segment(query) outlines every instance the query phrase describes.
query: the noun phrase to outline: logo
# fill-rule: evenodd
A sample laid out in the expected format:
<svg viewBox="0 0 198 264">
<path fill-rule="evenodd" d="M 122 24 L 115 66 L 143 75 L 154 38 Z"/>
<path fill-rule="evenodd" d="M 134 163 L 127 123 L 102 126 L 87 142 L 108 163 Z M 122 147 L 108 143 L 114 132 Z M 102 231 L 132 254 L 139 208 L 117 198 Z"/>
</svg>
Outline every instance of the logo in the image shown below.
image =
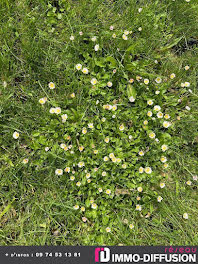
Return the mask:
<svg viewBox="0 0 198 264">
<path fill-rule="evenodd" d="M 109 262 L 110 258 L 110 249 L 106 247 L 102 248 L 98 247 L 99 248 L 95 248 L 95 262 L 99 262 L 104 263 Z"/>
</svg>

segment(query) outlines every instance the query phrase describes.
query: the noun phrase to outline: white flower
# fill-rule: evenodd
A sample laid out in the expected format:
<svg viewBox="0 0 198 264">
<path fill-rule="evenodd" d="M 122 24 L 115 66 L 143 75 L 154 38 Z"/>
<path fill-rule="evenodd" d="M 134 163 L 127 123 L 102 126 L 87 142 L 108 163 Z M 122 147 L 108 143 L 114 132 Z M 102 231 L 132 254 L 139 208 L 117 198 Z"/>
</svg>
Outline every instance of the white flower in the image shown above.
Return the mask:
<svg viewBox="0 0 198 264">
<path fill-rule="evenodd" d="M 140 27 L 139 26 L 138 31 L 142 31 L 142 27 Z"/>
<path fill-rule="evenodd" d="M 20 138 L 19 137 L 19 134 L 16 130 L 13 134 L 13 138 L 16 139 Z"/>
<path fill-rule="evenodd" d="M 113 83 L 112 85 L 112 82 L 109 81 L 107 84 L 108 87 L 112 87 Z"/>
<path fill-rule="evenodd" d="M 6 88 L 7 86 L 7 82 L 5 81 L 3 81 L 3 87 Z"/>
<path fill-rule="evenodd" d="M 108 189 L 104 192 L 106 192 L 106 194 L 110 195 L 111 194 L 111 190 L 109 189 Z"/>
<path fill-rule="evenodd" d="M 130 102 L 134 102 L 135 100 L 135 99 L 132 95 L 129 99 Z"/>
<path fill-rule="evenodd" d="M 160 188 L 164 188 L 165 187 L 165 183 L 160 183 Z"/>
<path fill-rule="evenodd" d="M 97 79 L 96 78 L 92 78 L 91 80 L 91 84 L 94 85 L 98 84 L 97 83 Z"/>
<path fill-rule="evenodd" d="M 83 34 L 82 30 L 81 32 L 80 30 L 79 35 L 82 36 Z"/>
<path fill-rule="evenodd" d="M 139 173 L 143 173 L 144 172 L 144 168 L 142 167 L 139 168 Z"/>
<path fill-rule="evenodd" d="M 163 122 L 163 127 L 166 128 L 167 128 L 172 124 L 170 122 L 166 121 Z"/>
<path fill-rule="evenodd" d="M 78 71 L 82 69 L 82 65 L 81 64 L 77 64 L 76 67 L 76 68 Z"/>
<path fill-rule="evenodd" d="M 46 99 L 48 98 L 40 98 L 39 101 L 39 103 L 43 105 L 44 104 L 45 104 L 47 100 Z"/>
<path fill-rule="evenodd" d="M 124 124 L 120 125 L 119 130 L 122 131 L 125 129 L 124 125 L 122 125 Z"/>
<path fill-rule="evenodd" d="M 158 196 L 157 199 L 158 202 L 161 202 L 163 198 L 160 196 Z"/>
<path fill-rule="evenodd" d="M 155 105 L 154 108 L 155 111 L 160 111 L 161 109 L 162 108 L 158 105 Z"/>
<path fill-rule="evenodd" d="M 83 163 L 82 161 L 78 163 L 78 167 L 81 168 L 85 166 L 84 161 Z"/>
<path fill-rule="evenodd" d="M 149 135 L 150 138 L 153 139 L 156 137 L 155 133 L 154 132 L 150 132 Z"/>
<path fill-rule="evenodd" d="M 49 147 L 45 147 L 45 150 L 46 152 L 49 151 Z"/>
<path fill-rule="evenodd" d="M 186 71 L 189 70 L 190 67 L 187 65 L 184 67 Z"/>
<path fill-rule="evenodd" d="M 161 77 L 157 77 L 155 80 L 157 84 L 158 82 L 158 84 L 162 82 L 162 81 Z"/>
<path fill-rule="evenodd" d="M 143 188 L 141 187 L 139 187 L 137 188 L 138 192 L 142 192 L 143 190 Z"/>
<path fill-rule="evenodd" d="M 81 182 L 77 182 L 76 185 L 76 186 L 80 187 L 81 186 Z"/>
<path fill-rule="evenodd" d="M 54 113 L 59 114 L 61 113 L 61 108 L 60 107 L 56 107 L 54 111 Z"/>
<path fill-rule="evenodd" d="M 82 71 L 84 74 L 88 74 L 88 72 L 89 72 L 87 68 L 83 68 Z"/>
<path fill-rule="evenodd" d="M 88 128 L 93 129 L 94 127 L 93 123 L 89 123 L 88 126 Z"/>
<path fill-rule="evenodd" d="M 25 164 L 27 164 L 29 160 L 26 158 L 27 159 L 23 159 L 22 163 Z"/>
<path fill-rule="evenodd" d="M 144 82 L 146 85 L 149 84 L 149 79 L 144 79 Z"/>
<path fill-rule="evenodd" d="M 61 169 L 56 169 L 55 172 L 56 175 L 62 175 L 63 174 L 63 170 Z"/>
<path fill-rule="evenodd" d="M 140 14 L 142 12 L 143 8 L 139 8 L 138 11 Z"/>
<path fill-rule="evenodd" d="M 190 111 L 190 107 L 188 106 L 184 107 L 186 108 L 186 110 Z"/>
<path fill-rule="evenodd" d="M 161 146 L 162 151 L 165 152 L 168 148 L 168 146 L 164 144 L 164 145 Z"/>
<path fill-rule="evenodd" d="M 188 219 L 188 214 L 186 213 L 184 213 L 183 216 L 184 219 Z"/>
<path fill-rule="evenodd" d="M 109 227 L 107 227 L 106 230 L 107 233 L 111 232 L 111 228 Z"/>
<path fill-rule="evenodd" d="M 151 174 L 152 173 L 152 169 L 150 167 L 146 167 L 145 170 L 145 171 L 147 174 Z"/>
<path fill-rule="evenodd" d="M 97 207 L 98 207 L 96 203 L 92 203 L 91 208 L 93 209 L 97 209 Z"/>
<path fill-rule="evenodd" d="M 167 162 L 167 158 L 163 156 L 162 156 L 160 160 L 161 160 L 162 164 L 163 163 Z"/>
<path fill-rule="evenodd" d="M 144 156 L 144 152 L 143 151 L 139 151 L 139 155 L 142 156 Z"/>
<path fill-rule="evenodd" d="M 136 210 L 141 211 L 142 209 L 141 205 L 137 204 L 136 206 Z"/>
<path fill-rule="evenodd" d="M 63 114 L 62 116 L 61 114 L 62 122 L 66 122 L 67 118 L 68 118 L 67 114 Z"/>
<path fill-rule="evenodd" d="M 152 117 L 152 111 L 148 111 L 147 114 L 147 116 Z"/>
<path fill-rule="evenodd" d="M 124 34 L 123 33 L 122 37 L 125 41 L 126 40 L 129 38 Z"/>
<path fill-rule="evenodd" d="M 50 89 L 55 89 L 55 84 L 52 82 L 51 81 L 48 85 Z"/>
<path fill-rule="evenodd" d="M 153 100 L 148 100 L 147 103 L 149 105 L 153 105 Z"/>
<path fill-rule="evenodd" d="M 96 44 L 94 48 L 95 51 L 98 51 L 99 49 L 99 44 Z"/>
<path fill-rule="evenodd" d="M 154 92 L 156 93 L 155 94 L 157 95 L 161 92 L 158 90 Z"/>
<path fill-rule="evenodd" d="M 75 205 L 73 208 L 76 210 L 80 209 L 79 208 L 79 205 Z"/>
<path fill-rule="evenodd" d="M 94 42 L 95 42 L 97 38 L 98 37 L 94 36 L 90 39 Z"/>
<path fill-rule="evenodd" d="M 133 229 L 134 227 L 133 223 L 132 225 L 131 223 L 129 226 L 130 229 Z"/>
<path fill-rule="evenodd" d="M 157 115 L 158 118 L 163 118 L 163 113 L 162 112 L 158 112 Z"/>
<path fill-rule="evenodd" d="M 170 79 L 174 79 L 176 76 L 173 72 L 170 76 Z"/>
<path fill-rule="evenodd" d="M 70 36 L 70 40 L 74 41 L 72 40 L 74 40 L 74 36 Z"/>
<path fill-rule="evenodd" d="M 185 82 L 184 85 L 186 87 L 190 87 L 190 83 L 189 82 Z"/>
<path fill-rule="evenodd" d="M 53 108 L 50 108 L 49 112 L 52 114 L 55 113 L 55 108 L 51 107 Z"/>
<path fill-rule="evenodd" d="M 114 26 L 110 26 L 110 30 L 113 30 L 114 28 Z"/>
</svg>

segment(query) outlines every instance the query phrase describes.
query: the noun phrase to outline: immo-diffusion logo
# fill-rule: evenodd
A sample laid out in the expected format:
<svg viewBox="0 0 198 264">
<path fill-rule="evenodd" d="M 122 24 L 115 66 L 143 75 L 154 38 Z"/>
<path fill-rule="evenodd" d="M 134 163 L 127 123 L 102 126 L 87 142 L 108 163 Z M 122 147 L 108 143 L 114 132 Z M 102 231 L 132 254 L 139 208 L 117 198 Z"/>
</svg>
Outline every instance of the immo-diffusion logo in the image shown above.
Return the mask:
<svg viewBox="0 0 198 264">
<path fill-rule="evenodd" d="M 102 248 L 98 247 L 99 248 L 95 248 L 95 262 L 100 262 L 102 263 L 109 262 L 110 258 L 110 249 L 106 247 Z"/>
</svg>

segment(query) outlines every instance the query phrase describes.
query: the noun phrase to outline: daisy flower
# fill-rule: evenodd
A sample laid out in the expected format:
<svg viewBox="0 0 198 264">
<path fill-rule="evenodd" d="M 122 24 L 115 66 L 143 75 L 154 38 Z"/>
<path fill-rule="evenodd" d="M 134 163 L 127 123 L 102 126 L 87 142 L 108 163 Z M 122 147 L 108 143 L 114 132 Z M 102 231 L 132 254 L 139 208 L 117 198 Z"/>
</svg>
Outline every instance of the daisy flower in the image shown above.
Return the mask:
<svg viewBox="0 0 198 264">
<path fill-rule="evenodd" d="M 150 167 L 146 167 L 145 170 L 145 171 L 147 174 L 151 174 L 152 173 L 152 169 Z"/>
<path fill-rule="evenodd" d="M 192 182 L 189 180 L 185 183 L 190 186 L 191 184 L 192 186 Z"/>
<path fill-rule="evenodd" d="M 139 151 L 139 153 L 137 153 L 141 156 L 144 156 L 144 152 L 143 151 Z"/>
<path fill-rule="evenodd" d="M 130 229 L 133 229 L 134 227 L 133 223 L 132 225 L 131 223 L 129 226 Z"/>
<path fill-rule="evenodd" d="M 75 180 L 75 176 L 70 176 L 70 180 L 73 181 Z"/>
<path fill-rule="evenodd" d="M 95 51 L 98 51 L 99 49 L 99 44 L 96 44 L 94 48 Z"/>
<path fill-rule="evenodd" d="M 135 100 L 135 99 L 132 95 L 130 98 L 129 96 L 129 101 L 132 102 L 136 101 Z"/>
<path fill-rule="evenodd" d="M 126 35 L 128 35 L 130 32 L 127 30 L 125 30 L 124 33 Z"/>
<path fill-rule="evenodd" d="M 82 69 L 82 65 L 81 64 L 77 64 L 76 67 L 76 68 L 78 71 Z"/>
<path fill-rule="evenodd" d="M 142 27 L 140 27 L 139 26 L 138 31 L 142 31 Z"/>
<path fill-rule="evenodd" d="M 188 214 L 186 213 L 184 213 L 183 216 L 184 219 L 188 219 Z"/>
<path fill-rule="evenodd" d="M 183 68 L 187 71 L 187 69 L 188 71 L 190 67 L 187 65 Z"/>
<path fill-rule="evenodd" d="M 165 187 L 165 183 L 160 183 L 160 188 L 164 188 Z"/>
<path fill-rule="evenodd" d="M 104 117 L 100 120 L 103 122 L 107 121 L 106 120 L 106 118 Z"/>
<path fill-rule="evenodd" d="M 157 199 L 158 202 L 161 202 L 163 198 L 160 196 L 158 196 Z"/>
<path fill-rule="evenodd" d="M 139 201 L 141 200 L 141 197 L 139 196 L 135 198 Z"/>
<path fill-rule="evenodd" d="M 136 210 L 141 211 L 142 209 L 141 205 L 137 204 L 136 206 Z"/>
<path fill-rule="evenodd" d="M 164 167 L 165 169 L 168 168 L 168 164 L 166 163 L 164 163 Z"/>
<path fill-rule="evenodd" d="M 147 114 L 147 116 L 152 117 L 152 111 L 148 111 Z"/>
<path fill-rule="evenodd" d="M 81 168 L 85 166 L 84 161 L 83 163 L 82 161 L 78 163 L 78 167 Z"/>
<path fill-rule="evenodd" d="M 105 172 L 107 171 L 103 171 L 102 174 L 102 176 L 106 176 L 107 173 Z"/>
<path fill-rule="evenodd" d="M 162 108 L 158 105 L 155 105 L 154 107 L 154 111 L 160 111 L 161 109 Z"/>
<path fill-rule="evenodd" d="M 108 87 L 112 87 L 113 83 L 112 85 L 112 82 L 109 81 L 107 84 Z"/>
<path fill-rule="evenodd" d="M 146 120 L 144 121 L 143 122 L 144 125 L 148 125 L 148 121 Z"/>
<path fill-rule="evenodd" d="M 147 103 L 149 105 L 153 105 L 153 100 L 148 100 Z"/>
<path fill-rule="evenodd" d="M 81 182 L 78 181 L 76 184 L 76 186 L 80 187 L 81 186 Z"/>
<path fill-rule="evenodd" d="M 146 85 L 149 84 L 149 79 L 144 79 L 144 82 Z"/>
<path fill-rule="evenodd" d="M 157 115 L 158 118 L 163 118 L 163 113 L 162 112 L 158 112 Z"/>
<path fill-rule="evenodd" d="M 186 108 L 186 110 L 190 111 L 191 108 L 188 106 L 184 107 Z"/>
<path fill-rule="evenodd" d="M 122 164 L 122 168 L 125 169 L 126 169 L 127 165 L 126 164 Z"/>
<path fill-rule="evenodd" d="M 79 209 L 83 212 L 85 212 L 85 207 L 83 206 Z"/>
<path fill-rule="evenodd" d="M 170 79 L 173 79 L 177 76 L 173 73 L 171 74 L 170 75 Z"/>
<path fill-rule="evenodd" d="M 70 172 L 70 167 L 67 167 L 63 170 L 68 173 Z"/>
<path fill-rule="evenodd" d="M 124 124 L 120 125 L 119 130 L 122 131 L 125 129 L 124 125 L 122 125 Z"/>
<path fill-rule="evenodd" d="M 55 112 L 55 108 L 51 107 L 53 108 L 50 108 L 49 112 L 52 114 L 56 113 Z"/>
<path fill-rule="evenodd" d="M 97 209 L 97 207 L 98 207 L 96 203 L 92 203 L 91 208 L 93 209 Z"/>
<path fill-rule="evenodd" d="M 113 30 L 114 28 L 115 27 L 111 25 L 110 28 L 110 30 Z"/>
<path fill-rule="evenodd" d="M 79 150 L 81 153 L 84 149 L 84 147 L 83 146 L 79 146 Z"/>
<path fill-rule="evenodd" d="M 143 173 L 144 172 L 144 168 L 142 167 L 139 168 L 139 173 Z"/>
<path fill-rule="evenodd" d="M 115 157 L 114 153 L 110 153 L 109 156 L 111 159 Z"/>
<path fill-rule="evenodd" d="M 84 74 L 88 74 L 88 72 L 89 72 L 87 68 L 83 68 L 82 71 Z"/>
<path fill-rule="evenodd" d="M 143 8 L 139 8 L 138 11 L 140 14 L 142 12 Z"/>
<path fill-rule="evenodd" d="M 55 172 L 56 175 L 62 175 L 63 174 L 63 170 L 61 169 L 56 169 Z"/>
<path fill-rule="evenodd" d="M 27 164 L 29 160 L 26 158 L 27 159 L 23 159 L 22 163 L 25 164 Z"/>
<path fill-rule="evenodd" d="M 109 138 L 107 138 L 109 137 L 105 138 L 104 142 L 105 140 L 105 143 L 109 143 Z"/>
<path fill-rule="evenodd" d="M 67 114 L 63 114 L 62 116 L 61 114 L 62 121 L 63 123 L 66 122 L 67 118 L 68 118 Z"/>
<path fill-rule="evenodd" d="M 98 37 L 94 36 L 90 39 L 94 42 L 95 42 L 97 38 Z"/>
<path fill-rule="evenodd" d="M 41 105 L 45 104 L 47 100 L 44 99 L 46 98 L 41 98 L 40 97 L 39 102 Z"/>
<path fill-rule="evenodd" d="M 157 77 L 155 80 L 155 82 L 159 84 L 159 83 L 163 82 L 162 81 L 161 77 Z"/>
<path fill-rule="evenodd" d="M 93 123 L 89 123 L 88 126 L 88 128 L 93 129 L 94 127 Z"/>
<path fill-rule="evenodd" d="M 133 83 L 134 81 L 135 80 L 131 78 L 130 80 L 129 78 L 129 83 Z"/>
<path fill-rule="evenodd" d="M 86 217 L 82 217 L 82 221 L 85 222 L 87 222 L 87 218 Z"/>
<path fill-rule="evenodd" d="M 79 208 L 79 205 L 75 205 L 73 208 L 76 210 L 80 209 Z"/>
<path fill-rule="evenodd" d="M 116 34 L 114 33 L 112 36 L 112 38 L 116 38 Z"/>
<path fill-rule="evenodd" d="M 84 127 L 83 126 L 82 133 L 82 134 L 86 134 L 87 133 L 87 129 Z"/>
<path fill-rule="evenodd" d="M 141 187 L 139 187 L 137 188 L 138 192 L 142 192 L 143 190 L 143 188 Z"/>
<path fill-rule="evenodd" d="M 16 139 L 20 138 L 19 137 L 19 134 L 16 130 L 13 134 L 13 138 Z"/>
<path fill-rule="evenodd" d="M 50 89 L 55 89 L 55 84 L 52 82 L 51 81 L 48 85 Z"/>
<path fill-rule="evenodd" d="M 98 154 L 98 150 L 94 150 L 94 152 L 93 150 L 94 154 Z"/>
<path fill-rule="evenodd" d="M 116 111 L 117 109 L 117 105 L 113 105 L 112 107 L 112 111 Z"/>
<path fill-rule="evenodd" d="M 156 93 L 155 94 L 157 95 L 161 92 L 158 90 L 154 92 Z"/>
<path fill-rule="evenodd" d="M 164 144 L 161 146 L 162 151 L 165 152 L 168 148 L 168 146 Z"/>
<path fill-rule="evenodd" d="M 83 34 L 82 30 L 81 32 L 80 30 L 79 35 L 82 36 Z"/>
<path fill-rule="evenodd" d="M 111 190 L 109 189 L 108 189 L 105 191 L 107 195 L 110 195 L 111 194 Z"/>
<path fill-rule="evenodd" d="M 190 83 L 189 82 L 185 82 L 184 85 L 186 87 L 190 87 Z"/>
<path fill-rule="evenodd" d="M 102 190 L 103 192 L 102 188 L 98 188 L 98 190 L 101 194 Z"/>
<path fill-rule="evenodd" d="M 98 84 L 97 83 L 97 79 L 96 78 L 92 78 L 91 80 L 91 84 L 94 85 Z"/>
<path fill-rule="evenodd" d="M 61 112 L 61 108 L 60 107 L 56 107 L 54 110 L 55 115 L 56 114 L 60 114 Z"/>
<path fill-rule="evenodd" d="M 149 133 L 149 137 L 152 139 L 154 139 L 156 136 L 154 132 L 150 132 L 152 133 Z"/>
<path fill-rule="evenodd" d="M 169 119 L 170 117 L 170 115 L 169 114 L 165 114 L 164 117 L 165 119 Z"/>
<path fill-rule="evenodd" d="M 162 156 L 160 160 L 161 160 L 162 163 L 165 163 L 167 160 L 168 159 L 164 156 Z"/>
<path fill-rule="evenodd" d="M 72 36 L 74 35 L 70 36 L 70 40 L 73 41 L 74 40 L 74 36 Z"/>
<path fill-rule="evenodd" d="M 71 98 L 75 98 L 75 93 L 73 93 L 71 94 L 70 95 Z"/>
<path fill-rule="evenodd" d="M 107 233 L 110 233 L 111 232 L 111 228 L 109 227 L 107 227 L 106 230 Z"/>
<path fill-rule="evenodd" d="M 106 156 L 102 159 L 104 159 L 104 161 L 108 161 L 110 159 Z"/>
<path fill-rule="evenodd" d="M 172 124 L 170 122 L 166 121 L 163 122 L 163 127 L 166 128 L 167 128 Z"/>
<path fill-rule="evenodd" d="M 124 33 L 122 36 L 123 40 L 128 40 L 128 38 Z"/>
</svg>

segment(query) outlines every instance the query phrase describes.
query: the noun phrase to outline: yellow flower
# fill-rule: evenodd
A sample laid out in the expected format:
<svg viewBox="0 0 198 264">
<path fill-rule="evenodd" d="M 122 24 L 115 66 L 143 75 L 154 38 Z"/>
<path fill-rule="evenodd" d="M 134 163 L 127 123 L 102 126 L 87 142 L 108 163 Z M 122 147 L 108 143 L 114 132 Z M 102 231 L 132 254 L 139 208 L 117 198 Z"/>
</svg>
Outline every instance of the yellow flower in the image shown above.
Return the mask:
<svg viewBox="0 0 198 264">
<path fill-rule="evenodd" d="M 149 105 L 153 105 L 153 100 L 148 100 L 147 103 Z"/>
<path fill-rule="evenodd" d="M 26 158 L 27 159 L 23 159 L 22 163 L 25 164 L 27 164 L 29 160 Z"/>
<path fill-rule="evenodd" d="M 71 176 L 70 179 L 72 181 L 76 180 L 75 179 L 75 176 Z"/>
<path fill-rule="evenodd" d="M 149 135 L 150 138 L 153 139 L 156 137 L 155 133 L 154 132 L 150 132 Z"/>
<path fill-rule="evenodd" d="M 104 141 L 107 143 L 109 143 L 109 138 L 107 136 L 107 139 L 106 137 Z"/>
<path fill-rule="evenodd" d="M 170 79 L 174 79 L 176 76 L 173 72 L 170 76 Z"/>
<path fill-rule="evenodd" d="M 144 156 L 144 152 L 143 151 L 139 151 L 139 155 L 142 156 Z"/>
<path fill-rule="evenodd" d="M 107 189 L 106 192 L 106 194 L 110 195 L 111 194 L 111 190 L 109 189 Z"/>
<path fill-rule="evenodd" d="M 79 188 L 81 186 L 81 182 L 77 182 L 76 184 Z"/>
<path fill-rule="evenodd" d="M 76 67 L 76 68 L 78 71 L 82 69 L 82 65 L 81 64 L 77 64 Z"/>
<path fill-rule="evenodd" d="M 91 208 L 93 209 L 97 209 L 97 204 L 96 203 L 92 203 Z"/>
<path fill-rule="evenodd" d="M 147 174 L 151 174 L 152 173 L 152 169 L 150 167 L 146 167 L 145 170 L 145 171 Z"/>
<path fill-rule="evenodd" d="M 139 173 L 143 173 L 144 172 L 144 168 L 142 167 L 139 168 Z"/>
<path fill-rule="evenodd" d="M 148 121 L 146 119 L 143 123 L 144 125 L 148 125 Z"/>
<path fill-rule="evenodd" d="M 184 219 L 188 219 L 188 214 L 186 213 L 184 213 L 183 216 Z"/>
<path fill-rule="evenodd" d="M 149 79 L 144 79 L 144 82 L 146 85 L 149 84 Z"/>
<path fill-rule="evenodd" d="M 94 85 L 98 84 L 97 83 L 97 79 L 96 78 L 92 78 L 91 80 L 91 84 Z"/>
<path fill-rule="evenodd" d="M 165 114 L 164 117 L 165 119 L 169 119 L 170 117 L 170 115 L 169 114 Z"/>
<path fill-rule="evenodd" d="M 93 123 L 89 123 L 88 126 L 88 128 L 93 129 L 94 127 Z"/>
<path fill-rule="evenodd" d="M 104 158 L 104 161 L 108 161 L 109 159 L 106 155 Z"/>
<path fill-rule="evenodd" d="M 148 111 L 147 114 L 147 116 L 152 117 L 152 111 Z"/>
<path fill-rule="evenodd" d="M 108 87 L 112 87 L 113 83 L 112 85 L 112 82 L 109 81 L 107 84 Z"/>
<path fill-rule="evenodd" d="M 88 72 L 89 72 L 87 68 L 83 68 L 82 71 L 84 74 L 88 74 Z"/>
<path fill-rule="evenodd" d="M 141 211 L 142 209 L 141 205 L 137 204 L 136 206 L 136 210 Z"/>
<path fill-rule="evenodd" d="M 63 174 L 63 170 L 61 169 L 56 169 L 55 172 L 56 175 L 62 175 Z"/>
<path fill-rule="evenodd" d="M 125 129 L 124 125 L 122 125 L 124 124 L 120 125 L 119 130 L 122 131 Z"/>
<path fill-rule="evenodd" d="M 139 187 L 137 188 L 138 192 L 142 192 L 143 190 L 143 188 L 141 187 Z"/>
<path fill-rule="evenodd" d="M 111 228 L 109 227 L 107 227 L 106 230 L 107 233 L 111 232 Z"/>
<path fill-rule="evenodd" d="M 165 187 L 165 183 L 160 183 L 160 188 L 164 188 Z"/>
<path fill-rule="evenodd" d="M 68 173 L 70 172 L 70 167 L 67 167 L 63 170 Z"/>
<path fill-rule="evenodd" d="M 157 84 L 158 82 L 158 84 L 162 82 L 162 81 L 161 77 L 157 77 L 155 80 Z"/>
<path fill-rule="evenodd" d="M 71 94 L 70 95 L 71 98 L 75 98 L 75 93 L 73 93 Z"/>
<path fill-rule="evenodd" d="M 133 223 L 132 225 L 131 223 L 129 226 L 130 229 L 133 229 L 134 227 Z"/>
<path fill-rule="evenodd" d="M 192 183 L 189 179 L 186 183 L 186 184 L 190 186 Z"/>
<path fill-rule="evenodd" d="M 80 145 L 79 150 L 81 153 L 84 149 L 84 147 L 82 146 L 81 147 Z"/>
<path fill-rule="evenodd" d="M 85 127 L 82 129 L 82 133 L 85 134 L 87 133 L 87 129 Z"/>
<path fill-rule="evenodd" d="M 50 89 L 55 89 L 55 84 L 52 82 L 51 81 L 48 85 Z"/>
<path fill-rule="evenodd" d="M 76 210 L 79 209 L 79 205 L 75 205 L 73 208 Z"/>
<path fill-rule="evenodd" d="M 170 122 L 166 121 L 163 122 L 163 127 L 166 128 L 167 128 L 172 124 Z"/>
<path fill-rule="evenodd" d="M 13 138 L 16 139 L 20 138 L 19 137 L 19 133 L 15 131 L 13 134 Z"/>
<path fill-rule="evenodd" d="M 123 33 L 122 37 L 125 41 L 126 40 L 129 38 L 124 34 Z"/>
<path fill-rule="evenodd" d="M 83 206 L 79 209 L 83 212 L 85 211 L 85 207 Z"/>
<path fill-rule="evenodd" d="M 161 202 L 163 198 L 160 196 L 158 196 L 157 199 L 158 202 Z"/>
</svg>

